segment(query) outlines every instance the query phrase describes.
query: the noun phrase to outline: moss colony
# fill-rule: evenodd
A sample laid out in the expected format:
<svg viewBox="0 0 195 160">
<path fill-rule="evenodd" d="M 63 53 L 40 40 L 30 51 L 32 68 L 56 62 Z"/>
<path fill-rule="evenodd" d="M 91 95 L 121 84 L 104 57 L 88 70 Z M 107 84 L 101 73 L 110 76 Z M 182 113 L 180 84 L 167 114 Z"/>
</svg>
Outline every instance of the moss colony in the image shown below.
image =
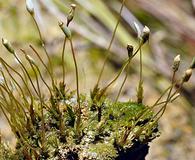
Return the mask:
<svg viewBox="0 0 195 160">
<path fill-rule="evenodd" d="M 133 46 L 129 45 L 127 47 L 128 56 L 116 77 L 104 87 L 99 87 L 99 83 L 109 54 L 106 55 L 105 61 L 97 82 L 90 95 L 80 94 L 79 89 L 79 85 L 78 68 L 69 25 L 73 18 L 76 5 L 72 4 L 67 19 L 67 23 L 60 22 L 59 26 L 65 35 L 62 56 L 62 81 L 56 82 L 50 57 L 45 47 L 43 38 L 36 20 L 33 4 L 30 0 L 27 0 L 27 9 L 34 21 L 38 31 L 44 52 L 48 59 L 48 66 L 44 60 L 40 57 L 41 54 L 30 44 L 31 50 L 47 72 L 51 80 L 50 83 L 46 82 L 40 68 L 35 60 L 28 55 L 26 51 L 21 49 L 21 53 L 16 53 L 16 51 L 6 39 L 2 39 L 2 43 L 9 53 L 13 56 L 20 67 L 19 71 L 8 64 L 4 59 L 0 58 L 1 66 L 0 70 L 1 74 L 0 89 L 0 108 L 7 120 L 17 140 L 15 150 L 11 150 L 5 143 L 1 142 L 0 147 L 0 159 L 5 160 L 80 160 L 125 160 L 129 159 L 136 160 L 144 160 L 149 148 L 148 143 L 159 135 L 158 128 L 158 120 L 163 114 L 168 103 L 173 101 L 179 96 L 179 92 L 183 84 L 188 81 L 192 73 L 192 69 L 195 68 L 195 59 L 185 72 L 183 77 L 178 81 L 175 80 L 175 75 L 179 67 L 180 61 L 179 55 L 174 59 L 172 83 L 152 106 L 147 106 L 143 104 L 142 54 L 141 47 L 148 41 L 150 32 L 149 27 L 145 27 L 141 31 L 136 23 L 135 26 L 138 31 L 138 35 L 139 43 L 135 50 Z M 137 101 L 118 102 L 118 99 L 128 74 L 129 65 L 131 61 L 138 53 L 140 57 L 140 78 L 137 89 Z M 75 67 L 76 83 L 77 88 L 76 91 L 72 91 L 66 86 L 65 79 L 64 52 L 67 41 L 70 45 Z M 110 100 L 106 94 L 108 89 L 118 78 L 126 70 L 126 75 L 121 87 L 115 100 Z M 119 20 L 118 21 L 113 36 L 107 51 L 108 54 L 115 35 Z M 119 14 L 121 14 L 124 5 L 124 0 Z M 46 88 L 48 92 L 42 90 L 42 88 Z M 176 83 L 178 87 L 175 90 Z M 34 79 L 31 77 L 33 73 Z M 158 111 L 154 112 L 154 108 Z"/>
<path fill-rule="evenodd" d="M 45 139 L 43 143 L 42 139 L 43 137 L 43 132 L 41 118 L 42 120 L 41 114 L 39 111 L 39 102 L 31 108 L 30 116 L 27 122 L 23 121 L 23 125 L 21 130 L 15 131 L 18 141 L 15 153 L 11 154 L 6 150 L 3 151 L 4 159 L 60 159 L 65 160 L 88 159 L 96 159 L 103 160 L 116 159 L 120 155 L 127 156 L 133 152 L 133 148 L 137 149 L 135 145 L 142 145 L 146 144 L 157 136 L 157 123 L 153 123 L 151 120 L 153 113 L 149 111 L 142 119 L 141 117 L 147 108 L 141 104 L 137 104 L 132 102 L 118 102 L 114 103 L 109 101 L 108 99 L 104 99 L 100 106 L 98 104 L 94 104 L 90 99 L 88 101 L 83 95 L 81 98 L 81 115 L 82 123 L 78 132 L 75 127 L 77 107 L 76 97 L 72 94 L 64 92 L 64 90 L 58 90 L 53 98 L 52 102 L 48 104 L 49 108 L 44 114 Z M 18 116 L 17 120 L 22 120 Z"/>
</svg>

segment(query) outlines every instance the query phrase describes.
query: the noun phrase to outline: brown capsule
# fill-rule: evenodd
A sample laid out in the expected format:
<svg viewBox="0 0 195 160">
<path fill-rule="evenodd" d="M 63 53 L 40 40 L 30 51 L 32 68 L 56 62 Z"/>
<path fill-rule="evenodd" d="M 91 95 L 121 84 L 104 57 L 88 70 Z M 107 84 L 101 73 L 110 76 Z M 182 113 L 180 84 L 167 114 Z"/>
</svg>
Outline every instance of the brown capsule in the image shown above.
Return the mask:
<svg viewBox="0 0 195 160">
<path fill-rule="evenodd" d="M 74 17 L 75 7 L 76 9 L 76 4 L 71 4 L 71 8 L 67 17 L 67 27 L 71 21 L 72 21 Z"/>
<path fill-rule="evenodd" d="M 58 22 L 59 27 L 61 28 L 65 35 L 68 39 L 71 39 L 71 35 L 72 35 L 70 30 L 66 25 L 65 26 L 63 22 Z"/>
<path fill-rule="evenodd" d="M 32 0 L 26 0 L 26 8 L 28 12 L 32 15 L 34 15 L 34 6 Z"/>
<path fill-rule="evenodd" d="M 145 26 L 142 31 L 142 37 L 141 35 L 142 41 L 143 44 L 149 40 L 150 30 L 147 26 Z"/>
<path fill-rule="evenodd" d="M 183 78 L 183 82 L 185 82 L 189 81 L 190 78 L 192 74 L 192 69 L 191 68 L 186 70 L 184 75 Z"/>
<path fill-rule="evenodd" d="M 71 4 L 71 8 L 74 9 L 76 8 L 76 4 Z"/>
<path fill-rule="evenodd" d="M 2 38 L 2 43 L 7 50 L 11 53 L 14 54 L 15 52 L 13 48 L 10 43 L 9 43 L 7 39 Z"/>
<path fill-rule="evenodd" d="M 128 55 L 129 59 L 133 54 L 133 50 L 134 50 L 133 46 L 128 44 L 127 47 Z"/>
<path fill-rule="evenodd" d="M 180 55 L 177 55 L 174 59 L 173 65 L 172 68 L 174 72 L 175 70 L 175 73 L 178 69 L 180 64 L 181 58 L 180 60 Z"/>
</svg>

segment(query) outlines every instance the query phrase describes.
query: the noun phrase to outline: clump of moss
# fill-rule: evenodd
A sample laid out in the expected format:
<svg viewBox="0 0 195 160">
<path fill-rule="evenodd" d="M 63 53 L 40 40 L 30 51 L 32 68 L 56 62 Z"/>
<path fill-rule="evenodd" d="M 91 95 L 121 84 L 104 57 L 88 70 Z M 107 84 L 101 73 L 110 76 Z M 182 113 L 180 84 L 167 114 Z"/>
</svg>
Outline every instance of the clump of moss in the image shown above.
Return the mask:
<svg viewBox="0 0 195 160">
<path fill-rule="evenodd" d="M 14 159 L 13 153 L 11 149 L 9 148 L 10 147 L 5 144 L 2 144 L 1 142 L 0 147 L 0 153 L 1 157 L 0 157 L 2 160 L 7 159 L 11 160 Z"/>
<path fill-rule="evenodd" d="M 34 159 L 79 160 L 111 160 L 134 159 L 142 160 L 148 152 L 148 143 L 159 135 L 158 128 L 158 120 L 163 114 L 168 103 L 173 101 L 179 96 L 179 92 L 183 84 L 188 81 L 195 66 L 195 59 L 185 72 L 179 83 L 175 82 L 175 75 L 179 67 L 180 61 L 179 55 L 174 59 L 172 83 L 152 106 L 143 105 L 143 88 L 142 65 L 142 55 L 141 48 L 149 39 L 150 30 L 147 26 L 141 31 L 135 23 L 138 33 L 139 43 L 136 51 L 132 45 L 127 45 L 127 50 L 128 56 L 118 74 L 104 87 L 99 87 L 99 83 L 109 54 L 107 54 L 102 68 L 96 84 L 90 95 L 84 95 L 79 93 L 79 81 L 77 61 L 69 27 L 69 25 L 73 19 L 76 5 L 72 4 L 67 19 L 66 25 L 60 21 L 59 26 L 65 35 L 62 52 L 62 81 L 56 82 L 51 59 L 44 44 L 44 40 L 36 21 L 33 3 L 29 0 L 27 0 L 27 9 L 34 21 L 38 31 L 44 52 L 48 59 L 48 67 L 34 47 L 30 45 L 31 49 L 46 70 L 51 80 L 51 83 L 46 82 L 39 67 L 34 59 L 28 55 L 26 51 L 21 49 L 23 56 L 35 78 L 34 82 L 25 64 L 19 57 L 15 50 L 6 39 L 2 39 L 2 42 L 5 47 L 13 56 L 20 67 L 20 71 L 9 65 L 4 59 L 0 58 L 1 66 L 0 70 L 1 74 L 0 89 L 1 94 L 0 99 L 0 107 L 10 126 L 17 139 L 17 143 L 14 151 L 10 150 L 5 144 L 1 143 L 0 146 L 1 159 L 26 159 L 30 160 Z M 140 79 L 137 90 L 137 101 L 118 102 L 118 99 L 127 77 L 131 60 L 139 53 L 140 57 Z M 70 42 L 70 44 L 75 66 L 76 84 L 77 88 L 76 91 L 69 90 L 65 81 L 65 72 L 64 57 L 66 42 Z M 114 102 L 105 95 L 108 89 L 118 78 L 126 69 L 126 76 Z M 119 19 L 116 26 L 107 51 L 109 52 L 119 23 Z M 41 89 L 44 87 L 47 89 L 47 93 Z M 167 94 L 166 100 L 162 100 L 166 94 Z M 119 13 L 121 14 L 124 2 Z M 153 112 L 155 107 L 158 112 Z M 180 87 L 175 89 L 176 84 Z M 22 88 L 19 80 L 23 84 Z"/>
<path fill-rule="evenodd" d="M 16 130 L 16 134 L 18 140 L 15 153 L 9 149 L 5 149 L 5 145 L 1 144 L 1 151 L 6 158 L 3 159 L 26 159 L 30 158 L 51 159 L 103 159 L 114 159 L 119 156 L 119 151 L 124 150 L 124 151 L 129 149 L 133 146 L 135 142 L 143 143 L 147 143 L 158 135 L 157 123 L 149 129 L 150 125 L 151 125 L 153 112 L 151 111 L 142 118 L 140 118 L 141 114 L 148 108 L 144 105 L 133 102 L 112 102 L 108 99 L 105 98 L 101 105 L 101 118 L 96 105 L 95 107 L 90 97 L 82 96 L 81 105 L 81 120 L 82 120 L 80 128 L 81 131 L 79 135 L 78 134 L 75 127 L 75 123 L 76 115 L 75 116 L 77 102 L 73 93 L 66 93 L 64 97 L 53 96 L 48 109 L 44 112 L 44 116 L 43 118 L 37 106 L 34 106 L 26 122 L 24 125 L 22 130 Z M 44 123 L 45 137 L 44 147 L 43 149 L 42 138 L 43 131 L 41 127 L 42 122 L 40 120 L 44 118 Z M 21 117 L 17 117 L 17 120 L 21 120 Z M 64 91 L 57 94 L 64 94 Z M 37 102 L 38 105 L 41 102 Z M 147 130 L 143 128 L 149 128 Z M 15 124 L 10 122 L 17 127 Z"/>
</svg>

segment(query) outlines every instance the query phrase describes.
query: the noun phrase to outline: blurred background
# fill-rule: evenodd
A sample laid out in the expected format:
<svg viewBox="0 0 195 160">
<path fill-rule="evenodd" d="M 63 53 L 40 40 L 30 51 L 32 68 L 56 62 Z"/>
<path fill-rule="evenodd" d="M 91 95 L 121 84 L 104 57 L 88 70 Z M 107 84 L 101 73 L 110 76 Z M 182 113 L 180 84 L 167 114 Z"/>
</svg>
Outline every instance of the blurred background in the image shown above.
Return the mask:
<svg viewBox="0 0 195 160">
<path fill-rule="evenodd" d="M 181 65 L 177 77 L 180 78 L 184 71 L 189 66 L 193 56 L 195 56 L 195 0 L 126 0 L 121 18 L 121 22 L 116 34 L 111 50 L 111 54 L 106 66 L 100 86 L 105 86 L 116 74 L 127 56 L 126 45 L 130 44 L 136 47 L 138 44 L 134 21 L 138 24 L 141 29 L 146 25 L 150 28 L 152 34 L 149 43 L 143 47 L 143 52 L 144 64 L 143 68 L 144 78 L 144 103 L 151 106 L 164 90 L 169 86 L 171 79 L 171 68 L 173 59 L 177 54 L 181 54 Z M 121 0 L 34 0 L 36 14 L 36 18 L 40 27 L 49 53 L 52 58 L 52 62 L 55 67 L 55 76 L 60 82 L 62 73 L 60 68 L 61 64 L 61 56 L 63 41 L 63 34 L 58 25 L 58 21 L 65 21 L 71 3 L 77 4 L 74 20 L 70 25 L 73 35 L 73 40 L 79 66 L 80 84 L 82 92 L 88 94 L 95 84 L 103 62 L 114 28 L 116 24 L 121 4 Z M 192 78 L 182 89 L 180 98 L 173 103 L 168 105 L 167 109 L 159 124 L 161 136 L 150 143 L 151 148 L 146 160 L 194 160 L 195 152 L 195 75 Z M 28 46 L 31 44 L 36 47 L 39 52 L 42 53 L 40 42 L 37 31 L 32 20 L 25 7 L 25 1 L 21 0 L 0 0 L 0 38 L 4 37 L 13 43 L 14 47 L 18 49 L 22 48 L 30 51 Z M 131 99 L 135 100 L 137 83 L 139 78 L 139 58 L 135 57 L 130 67 L 129 76 L 121 95 L 120 100 L 123 101 Z M 67 44 L 65 55 L 66 68 L 66 82 L 69 88 L 75 89 L 75 79 L 74 66 L 70 52 L 70 46 Z M 14 145 L 14 139 L 1 113 L 0 114 L 0 127 L 2 135 L 2 139 Z M 0 45 L 0 56 L 4 58 L 8 63 L 17 68 L 17 65 L 10 54 Z M 114 99 L 125 75 L 121 75 L 118 81 L 109 91 L 109 96 Z M 45 55 L 41 54 L 44 61 L 47 61 Z M 41 72 L 45 73 L 44 68 Z"/>
</svg>

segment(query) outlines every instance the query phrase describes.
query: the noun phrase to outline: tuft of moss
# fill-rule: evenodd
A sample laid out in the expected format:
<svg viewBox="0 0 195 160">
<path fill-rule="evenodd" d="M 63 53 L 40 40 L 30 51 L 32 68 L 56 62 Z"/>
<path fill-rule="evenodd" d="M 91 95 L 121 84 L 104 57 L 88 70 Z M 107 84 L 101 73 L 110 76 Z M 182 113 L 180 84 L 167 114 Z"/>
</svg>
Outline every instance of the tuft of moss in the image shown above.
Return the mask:
<svg viewBox="0 0 195 160">
<path fill-rule="evenodd" d="M 53 96 L 49 105 L 51 107 L 44 112 L 45 130 L 45 148 L 44 152 L 42 151 L 41 138 L 42 131 L 41 124 L 41 115 L 37 106 L 34 112 L 34 117 L 33 126 L 30 127 L 28 123 L 26 123 L 26 130 L 23 136 L 26 140 L 24 143 L 19 137 L 15 152 L 11 152 L 11 150 L 6 150 L 5 146 L 1 145 L 2 147 L 1 151 L 8 153 L 3 155 L 9 160 L 11 156 L 17 159 L 24 159 L 27 157 L 33 157 L 37 156 L 42 159 L 64 159 L 82 159 L 93 159 L 106 160 L 118 157 L 120 148 L 127 150 L 131 148 L 135 142 L 143 143 L 143 144 L 147 143 L 158 135 L 157 122 L 149 131 L 150 124 L 153 120 L 152 119 L 153 112 L 151 111 L 142 118 L 139 118 L 143 112 L 148 108 L 142 104 L 138 104 L 134 102 L 113 102 L 105 97 L 101 105 L 92 103 L 92 98 L 82 95 L 81 107 L 81 117 L 82 121 L 81 128 L 81 134 L 78 138 L 74 124 L 76 116 L 75 111 L 77 105 L 75 96 L 71 91 L 70 93 L 66 92 L 65 97 L 58 97 L 62 92 L 58 90 L 59 93 L 56 92 L 56 96 Z M 121 139 L 125 137 L 127 128 L 132 129 L 126 140 Z M 101 107 L 101 120 L 97 118 L 99 113 L 98 107 Z M 60 130 L 63 124 L 63 133 Z M 95 106 L 95 109 L 91 108 Z M 73 158 L 67 158 L 71 156 Z"/>
<path fill-rule="evenodd" d="M 59 26 L 62 30 L 64 34 L 64 40 L 62 52 L 62 81 L 57 82 L 55 76 L 55 68 L 53 68 L 51 59 L 45 46 L 43 37 L 36 19 L 36 13 L 33 8 L 33 3 L 29 0 L 27 2 L 27 10 L 32 17 L 38 32 L 44 53 L 47 57 L 48 65 L 41 57 L 39 52 L 31 45 L 29 46 L 41 64 L 45 69 L 51 81 L 47 82 L 44 77 L 38 64 L 33 58 L 29 56 L 25 50 L 21 49 L 22 55 L 25 62 L 20 59 L 19 55 L 8 41 L 3 38 L 2 42 L 7 51 L 13 56 L 20 67 L 19 71 L 8 64 L 5 60 L 0 57 L 0 74 L 0 108 L 8 122 L 17 140 L 14 152 L 10 149 L 4 143 L 0 142 L 0 159 L 10 160 L 14 159 L 21 160 L 82 160 L 122 160 L 130 159 L 143 160 L 147 154 L 149 148 L 148 143 L 159 135 L 158 126 L 158 121 L 164 113 L 168 104 L 178 98 L 180 89 L 190 78 L 192 74 L 192 69 L 194 69 L 194 60 L 185 72 L 179 83 L 175 83 L 175 75 L 179 68 L 180 61 L 180 57 L 175 58 L 172 69 L 173 72 L 171 85 L 166 89 L 153 105 L 149 106 L 143 103 L 144 92 L 142 70 L 142 47 L 149 39 L 150 31 L 147 26 L 141 31 L 136 23 L 136 25 L 139 35 L 139 43 L 137 48 L 127 44 L 127 58 L 119 71 L 113 79 L 105 87 L 100 87 L 100 83 L 105 65 L 108 59 L 112 43 L 120 20 L 120 15 L 117 23 L 109 46 L 107 50 L 108 54 L 106 55 L 104 63 L 99 75 L 97 82 L 89 95 L 81 94 L 79 88 L 79 78 L 77 61 L 69 25 L 73 19 L 76 5 L 72 5 L 67 19 L 67 23 L 60 22 Z M 137 89 L 137 101 L 131 101 L 123 102 L 117 101 L 120 95 L 127 78 L 131 61 L 138 53 L 140 57 L 140 78 Z M 64 57 L 66 42 L 69 42 L 75 66 L 76 91 L 71 90 L 66 86 Z M 107 90 L 117 81 L 121 74 L 126 71 L 125 77 L 120 88 L 115 101 L 108 98 L 107 94 Z M 121 7 L 120 14 L 124 5 L 124 0 Z"/>
</svg>

